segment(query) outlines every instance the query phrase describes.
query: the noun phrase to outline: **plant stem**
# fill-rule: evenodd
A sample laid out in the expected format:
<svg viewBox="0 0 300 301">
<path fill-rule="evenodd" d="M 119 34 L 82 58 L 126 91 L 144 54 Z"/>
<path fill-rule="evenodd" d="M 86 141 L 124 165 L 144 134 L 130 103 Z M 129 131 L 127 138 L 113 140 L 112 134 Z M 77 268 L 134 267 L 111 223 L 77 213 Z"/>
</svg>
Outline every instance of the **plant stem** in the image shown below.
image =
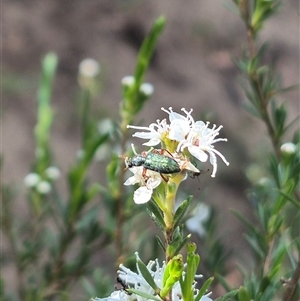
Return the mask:
<svg viewBox="0 0 300 301">
<path fill-rule="evenodd" d="M 300 277 L 300 260 L 299 258 L 297 266 L 293 274 L 292 278 L 286 281 L 285 282 L 286 286 L 286 290 L 283 297 L 282 301 L 291 301 L 296 290 Z"/>
<path fill-rule="evenodd" d="M 115 231 L 115 238 L 116 260 L 116 268 L 118 268 L 120 263 L 123 262 L 123 255 L 124 257 L 123 250 L 124 249 L 123 242 L 123 226 L 125 221 L 124 208 L 125 201 L 123 197 L 125 195 L 124 186 L 124 182 L 125 172 L 123 160 L 120 160 L 119 167 L 118 195 L 115 196 L 116 210 L 116 219 L 117 225 Z M 122 126 L 121 153 L 125 153 L 125 147 L 127 139 L 127 128 Z"/>
<path fill-rule="evenodd" d="M 268 113 L 267 105 L 268 105 L 269 98 L 264 95 L 262 87 L 258 77 L 257 70 L 256 70 L 248 75 L 257 92 L 259 98 L 260 112 L 263 120 L 267 128 L 277 159 L 281 157 L 278 145 L 280 141 L 277 136 Z M 254 30 L 251 24 L 249 9 L 249 4 L 247 0 L 243 0 L 241 4 L 240 9 L 242 16 L 247 32 L 247 38 L 249 54 L 249 60 L 253 60 L 257 54 L 255 39 L 255 35 Z"/>
</svg>

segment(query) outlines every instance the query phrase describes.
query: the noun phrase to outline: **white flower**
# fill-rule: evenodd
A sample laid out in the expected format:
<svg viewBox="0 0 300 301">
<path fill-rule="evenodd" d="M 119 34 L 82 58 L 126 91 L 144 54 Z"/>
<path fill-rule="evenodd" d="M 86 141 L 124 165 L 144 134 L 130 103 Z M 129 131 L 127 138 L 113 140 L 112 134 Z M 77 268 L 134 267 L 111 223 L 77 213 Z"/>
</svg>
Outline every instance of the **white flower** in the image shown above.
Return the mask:
<svg viewBox="0 0 300 301">
<path fill-rule="evenodd" d="M 115 129 L 114 130 L 114 125 L 112 121 L 110 119 L 106 118 L 99 121 L 97 126 L 99 133 L 103 135 L 106 134 L 112 135 Z"/>
<path fill-rule="evenodd" d="M 51 190 L 51 184 L 49 182 L 45 181 L 40 181 L 42 182 L 39 182 L 36 186 L 37 191 L 42 194 L 48 194 Z"/>
<path fill-rule="evenodd" d="M 96 77 L 100 72 L 101 67 L 99 63 L 95 60 L 91 58 L 85 58 L 79 65 L 79 74 L 85 77 L 92 78 Z"/>
<path fill-rule="evenodd" d="M 124 185 L 133 185 L 138 184 L 141 186 L 134 192 L 134 196 L 133 198 L 135 203 L 138 204 L 143 204 L 149 201 L 151 198 L 154 189 L 159 186 L 162 180 L 162 179 L 159 173 L 146 169 L 145 169 L 141 166 L 135 166 L 129 169 L 134 175 L 129 178 L 125 181 Z"/>
<path fill-rule="evenodd" d="M 210 213 L 210 207 L 203 203 L 201 203 L 192 211 L 193 216 L 189 219 L 186 221 L 186 225 L 190 232 L 196 232 L 200 237 L 204 237 L 206 233 L 204 226 L 204 223 L 209 219 Z"/>
<path fill-rule="evenodd" d="M 40 176 L 38 174 L 34 173 L 30 173 L 27 175 L 26 176 L 23 181 L 24 181 L 25 186 L 30 187 L 35 187 L 38 183 L 40 180 Z"/>
<path fill-rule="evenodd" d="M 145 94 L 147 96 L 151 96 L 153 94 L 154 90 L 154 88 L 152 84 L 148 83 L 143 83 L 140 85 L 140 89 L 139 89 L 141 93 Z"/>
<path fill-rule="evenodd" d="M 121 83 L 124 86 L 128 87 L 132 86 L 135 82 L 135 78 L 132 76 L 126 76 L 122 78 Z"/>
<path fill-rule="evenodd" d="M 169 114 L 170 125 L 169 130 L 168 138 L 172 140 L 180 141 L 184 140 L 191 129 L 192 124 L 194 123 L 194 119 L 192 118 L 191 114 L 193 110 L 191 109 L 188 113 L 184 108 L 180 109 L 185 112 L 187 116 L 186 117 L 177 113 L 172 110 L 172 107 L 170 107 L 169 110 L 162 108 L 161 109 L 165 112 Z"/>
<path fill-rule="evenodd" d="M 280 148 L 280 149 L 283 154 L 290 155 L 295 153 L 297 148 L 295 144 L 291 142 L 286 142 L 288 143 L 284 143 Z"/>
<path fill-rule="evenodd" d="M 53 166 L 49 166 L 51 167 L 48 167 L 45 171 L 46 176 L 51 180 L 57 180 L 60 176 L 60 171 L 57 167 Z"/>
<path fill-rule="evenodd" d="M 193 125 L 186 139 L 181 141 L 177 147 L 177 151 L 182 151 L 187 147 L 191 155 L 192 155 L 202 162 L 206 162 L 208 158 L 207 152 L 209 155 L 210 162 L 213 167 L 213 171 L 211 177 L 215 177 L 217 169 L 217 160 L 216 155 L 218 155 L 228 167 L 229 163 L 221 153 L 215 149 L 213 144 L 220 141 L 227 141 L 227 138 L 219 138 L 215 139 L 222 127 L 220 125 L 217 129 L 215 124 L 211 129 L 208 128 L 209 122 L 205 123 L 201 121 L 196 121 Z"/>
</svg>

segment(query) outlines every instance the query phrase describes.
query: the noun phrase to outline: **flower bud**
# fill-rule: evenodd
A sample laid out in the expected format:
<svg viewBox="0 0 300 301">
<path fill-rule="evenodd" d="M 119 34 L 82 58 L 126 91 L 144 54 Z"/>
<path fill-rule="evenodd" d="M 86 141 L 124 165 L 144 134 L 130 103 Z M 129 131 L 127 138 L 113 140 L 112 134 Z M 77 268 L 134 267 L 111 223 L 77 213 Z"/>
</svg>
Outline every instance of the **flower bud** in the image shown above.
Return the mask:
<svg viewBox="0 0 300 301">
<path fill-rule="evenodd" d="M 100 73 L 101 67 L 99 63 L 95 60 L 91 58 L 85 58 L 79 65 L 79 75 L 85 77 L 90 78 L 94 78 Z"/>
<path fill-rule="evenodd" d="M 39 182 L 36 186 L 37 191 L 41 194 L 48 194 L 51 190 L 51 186 L 49 182 L 45 181 L 40 181 L 42 182 Z"/>
<path fill-rule="evenodd" d="M 280 149 L 282 154 L 285 155 L 291 155 L 295 153 L 296 151 L 296 146 L 295 144 L 291 142 L 287 142 L 282 145 Z"/>
<path fill-rule="evenodd" d="M 24 178 L 24 182 L 25 186 L 30 187 L 35 187 L 38 183 L 40 180 L 40 176 L 38 174 L 34 173 L 30 173 Z"/>
<path fill-rule="evenodd" d="M 122 78 L 121 83 L 123 86 L 128 87 L 132 86 L 135 82 L 135 78 L 132 76 L 126 76 Z"/>
<path fill-rule="evenodd" d="M 45 173 L 48 178 L 48 179 L 53 180 L 57 180 L 60 176 L 60 171 L 57 167 L 53 166 L 48 167 L 45 171 Z"/>
<path fill-rule="evenodd" d="M 154 88 L 152 84 L 148 83 L 144 83 L 142 84 L 141 84 L 140 88 L 140 92 L 146 96 L 149 97 L 153 94 L 154 90 Z"/>
</svg>

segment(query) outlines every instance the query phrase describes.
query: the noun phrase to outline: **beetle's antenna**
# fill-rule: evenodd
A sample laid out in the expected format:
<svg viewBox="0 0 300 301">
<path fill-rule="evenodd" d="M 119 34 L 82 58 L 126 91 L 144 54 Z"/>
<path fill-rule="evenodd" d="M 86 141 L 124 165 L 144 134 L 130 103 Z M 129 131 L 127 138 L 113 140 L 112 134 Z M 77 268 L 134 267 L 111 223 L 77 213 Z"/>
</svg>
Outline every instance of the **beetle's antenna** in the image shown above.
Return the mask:
<svg viewBox="0 0 300 301">
<path fill-rule="evenodd" d="M 131 146 L 134 154 L 137 155 L 138 155 L 136 151 L 133 143 L 131 143 Z"/>
</svg>

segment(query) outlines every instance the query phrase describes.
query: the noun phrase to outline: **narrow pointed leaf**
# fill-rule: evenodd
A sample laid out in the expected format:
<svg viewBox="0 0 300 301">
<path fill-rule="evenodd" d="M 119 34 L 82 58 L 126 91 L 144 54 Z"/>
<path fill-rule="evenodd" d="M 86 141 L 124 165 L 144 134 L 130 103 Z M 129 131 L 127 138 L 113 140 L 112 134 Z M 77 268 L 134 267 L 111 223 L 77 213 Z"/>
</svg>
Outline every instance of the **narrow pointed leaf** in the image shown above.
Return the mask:
<svg viewBox="0 0 300 301">
<path fill-rule="evenodd" d="M 150 217 L 158 227 L 161 231 L 164 231 L 166 227 L 161 210 L 159 208 L 154 201 L 151 200 L 151 201 L 147 203 L 147 207 L 146 208 L 148 213 Z"/>
<path fill-rule="evenodd" d="M 165 254 L 166 251 L 165 247 L 162 241 L 159 236 L 156 235 L 156 239 L 159 245 L 162 249 Z"/>
<path fill-rule="evenodd" d="M 300 203 L 296 200 L 290 196 L 285 193 L 281 191 L 278 192 L 283 196 L 294 205 L 298 208 L 300 209 Z"/>
<path fill-rule="evenodd" d="M 217 301 L 227 301 L 231 300 L 234 296 L 236 296 L 239 290 L 238 289 L 227 293 L 223 296 L 216 299 L 214 300 Z"/>
<path fill-rule="evenodd" d="M 211 277 L 207 279 L 199 291 L 199 292 L 194 301 L 199 301 L 201 298 L 207 291 L 212 282 L 213 282 L 214 278 L 215 277 Z"/>
<path fill-rule="evenodd" d="M 186 200 L 181 203 L 181 204 L 177 209 L 174 216 L 174 225 L 173 227 L 175 228 L 180 225 L 181 221 L 182 223 L 182 218 L 183 218 L 188 208 L 192 198 L 192 196 L 189 196 Z"/>
<path fill-rule="evenodd" d="M 154 280 L 151 274 L 146 266 L 141 260 L 137 260 L 137 263 L 141 273 L 144 278 L 151 287 L 156 291 L 160 290 L 159 289 Z"/>
</svg>

